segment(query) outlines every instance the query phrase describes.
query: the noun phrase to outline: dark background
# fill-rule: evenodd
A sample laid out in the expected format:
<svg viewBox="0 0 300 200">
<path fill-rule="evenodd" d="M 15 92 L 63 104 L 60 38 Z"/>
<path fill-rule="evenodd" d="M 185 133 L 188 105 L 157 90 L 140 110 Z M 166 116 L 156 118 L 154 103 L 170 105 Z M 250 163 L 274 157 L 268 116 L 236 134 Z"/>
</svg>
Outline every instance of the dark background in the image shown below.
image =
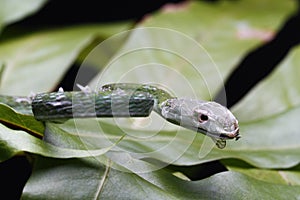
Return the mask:
<svg viewBox="0 0 300 200">
<path fill-rule="evenodd" d="M 118 1 L 114 0 L 108 1 L 90 0 L 80 1 L 56 0 L 52 0 L 39 12 L 33 16 L 28 18 L 20 23 L 25 24 L 30 26 L 35 25 L 41 26 L 42 25 L 53 25 L 55 26 L 60 25 L 81 24 L 95 22 L 95 23 L 120 21 L 123 20 L 133 20 L 137 21 L 141 19 L 145 14 L 149 13 L 154 12 L 167 3 L 176 3 L 183 2 L 183 0 L 157 0 L 153 1 L 145 0 L 123 0 Z"/>
<path fill-rule="evenodd" d="M 37 13 L 15 24 L 11 25 L 5 29 L 18 26 L 24 29 L 29 29 L 43 27 L 47 28 L 61 26 L 91 23 L 97 23 L 114 22 L 126 20 L 131 20 L 138 22 L 142 19 L 144 15 L 156 11 L 167 3 L 180 3 L 184 0 L 175 0 L 171 1 L 163 0 L 150 0 L 104 1 L 89 0 L 81 1 L 59 0 L 53 0 L 48 3 Z M 282 61 L 292 48 L 299 44 L 300 38 L 300 16 L 298 11 L 290 16 L 278 31 L 274 39 L 253 50 L 245 55 L 244 59 L 237 65 L 235 70 L 225 83 L 225 90 L 219 92 L 215 100 L 223 104 L 222 99 L 225 91 L 227 97 L 227 106 L 230 107 L 243 97 L 254 86 L 271 72 Z M 23 188 L 31 173 L 32 166 L 24 156 L 17 156 L 0 164 L 0 178 L 2 197 L 9 199 L 19 199 Z M 220 162 L 212 162 L 201 165 L 186 167 L 182 167 L 170 166 L 170 169 L 178 170 L 182 171 L 193 180 L 198 180 L 227 169 Z M 77 66 L 73 66 L 62 81 L 60 85 L 67 89 L 71 90 L 73 85 L 72 80 L 75 80 Z M 213 4 L 219 0 L 205 0 Z"/>
</svg>

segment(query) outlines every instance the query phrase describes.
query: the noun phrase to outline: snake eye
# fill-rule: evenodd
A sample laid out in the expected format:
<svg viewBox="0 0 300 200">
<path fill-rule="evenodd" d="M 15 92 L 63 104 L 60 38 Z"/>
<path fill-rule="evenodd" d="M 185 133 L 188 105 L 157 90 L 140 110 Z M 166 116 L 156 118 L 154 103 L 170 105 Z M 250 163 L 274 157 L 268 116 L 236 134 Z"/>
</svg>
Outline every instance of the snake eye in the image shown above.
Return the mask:
<svg viewBox="0 0 300 200">
<path fill-rule="evenodd" d="M 196 108 L 194 111 L 194 116 L 197 118 L 198 122 L 203 123 L 209 120 L 209 116 L 208 113 L 209 115 L 208 111 L 202 109 Z"/>
<path fill-rule="evenodd" d="M 204 122 L 208 120 L 208 116 L 204 114 L 199 114 L 198 120 L 200 121 L 198 122 Z"/>
</svg>

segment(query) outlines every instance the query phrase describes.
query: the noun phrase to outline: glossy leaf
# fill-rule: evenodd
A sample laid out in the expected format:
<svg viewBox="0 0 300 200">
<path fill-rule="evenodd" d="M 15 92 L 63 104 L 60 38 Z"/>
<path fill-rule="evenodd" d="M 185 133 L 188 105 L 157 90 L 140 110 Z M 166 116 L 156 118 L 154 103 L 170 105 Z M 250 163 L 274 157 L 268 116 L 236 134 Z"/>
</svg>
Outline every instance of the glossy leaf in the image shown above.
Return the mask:
<svg viewBox="0 0 300 200">
<path fill-rule="evenodd" d="M 206 179 L 198 181 L 188 181 L 177 178 L 168 172 L 163 170 L 147 173 L 136 174 L 116 170 L 111 166 L 109 160 L 105 165 L 100 163 L 95 159 L 78 159 L 64 160 L 39 158 L 34 170 L 33 174 L 24 189 L 22 199 L 54 199 L 65 198 L 67 193 L 69 199 L 141 199 L 146 197 L 149 199 L 272 199 L 276 197 L 278 199 L 295 199 L 299 198 L 300 192 L 300 186 L 290 186 L 277 184 L 273 184 L 258 180 L 236 172 L 226 172 L 218 174 Z M 144 163 L 144 168 L 149 167 L 147 163 Z"/>
</svg>

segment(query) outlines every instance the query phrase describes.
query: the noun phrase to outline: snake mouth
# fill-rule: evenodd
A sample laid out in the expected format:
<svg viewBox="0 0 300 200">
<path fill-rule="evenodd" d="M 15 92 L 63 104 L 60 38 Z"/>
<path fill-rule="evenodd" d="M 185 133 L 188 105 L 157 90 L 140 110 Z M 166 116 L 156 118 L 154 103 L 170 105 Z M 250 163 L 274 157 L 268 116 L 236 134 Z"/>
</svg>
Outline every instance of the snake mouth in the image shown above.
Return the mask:
<svg viewBox="0 0 300 200">
<path fill-rule="evenodd" d="M 228 139 L 235 139 L 237 140 L 242 137 L 240 136 L 239 132 L 239 128 L 235 129 L 234 131 L 230 132 L 221 133 L 220 136 L 221 138 Z"/>
<path fill-rule="evenodd" d="M 219 137 L 225 139 L 233 139 L 237 140 L 242 137 L 240 135 L 239 133 L 229 133 L 231 134 L 224 133 L 226 134 L 222 133 L 221 133 Z"/>
<path fill-rule="evenodd" d="M 223 133 L 209 132 L 204 130 L 200 128 L 198 128 L 198 132 L 200 132 L 204 133 L 209 136 L 222 139 L 233 139 L 237 140 L 241 137 L 239 133 L 239 129 L 238 128 L 235 130 L 231 132 L 221 132 Z"/>
</svg>

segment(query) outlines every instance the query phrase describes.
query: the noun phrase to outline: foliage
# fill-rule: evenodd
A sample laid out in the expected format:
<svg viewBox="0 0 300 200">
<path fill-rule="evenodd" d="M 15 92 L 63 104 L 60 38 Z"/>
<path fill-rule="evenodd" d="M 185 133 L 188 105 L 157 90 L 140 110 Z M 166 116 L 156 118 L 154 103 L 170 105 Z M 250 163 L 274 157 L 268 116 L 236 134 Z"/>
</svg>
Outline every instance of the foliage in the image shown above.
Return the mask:
<svg viewBox="0 0 300 200">
<path fill-rule="evenodd" d="M 206 156 L 198 157 L 201 144 L 209 143 L 207 137 L 167 124 L 153 113 L 150 126 L 142 127 L 138 124 L 149 123 L 149 119 L 123 119 L 119 120 L 101 119 L 88 119 L 70 120 L 63 124 L 48 123 L 44 125 L 4 104 L 0 104 L 0 142 L 0 160 L 4 161 L 16 155 L 27 154 L 35 157 L 33 172 L 23 191 L 23 199 L 118 199 L 140 199 L 146 197 L 153 199 L 275 199 L 296 199 L 300 197 L 300 174 L 299 165 L 300 137 L 297 117 L 300 113 L 300 90 L 298 78 L 299 49 L 294 49 L 275 71 L 262 81 L 241 100 L 232 110 L 239 120 L 242 139 L 238 141 L 229 141 L 225 149 L 213 148 Z M 32 92 L 48 92 L 54 89 L 72 64 L 81 60 L 88 50 L 98 47 L 95 41 L 104 41 L 98 50 L 105 55 L 100 55 L 98 51 L 91 52 L 92 56 L 102 59 L 102 66 L 95 66 L 99 74 L 90 82 L 90 86 L 97 86 L 101 77 L 101 83 L 113 82 L 117 80 L 140 82 L 147 81 L 168 85 L 177 96 L 195 96 L 208 100 L 212 98 L 236 65 L 246 53 L 269 39 L 292 12 L 295 5 L 289 1 L 255 1 L 246 0 L 242 1 L 222 1 L 212 4 L 198 1 L 175 5 L 169 5 L 135 25 L 136 28 L 155 27 L 162 28 L 159 35 L 151 31 L 130 31 L 120 37 L 112 35 L 131 29 L 132 22 L 108 24 L 81 25 L 57 29 L 53 28 L 7 38 L 3 36 L 0 45 L 0 61 L 3 65 L 1 71 L 1 94 L 18 95 L 28 95 Z M 179 176 L 166 165 L 170 163 L 180 167 L 200 164 L 220 160 L 229 171 L 216 174 L 206 179 L 191 181 L 183 174 Z M 2 1 L 0 8 L 2 30 L 11 23 L 23 18 L 39 9 L 46 1 L 27 1 L 15 11 L 15 1 Z M 166 71 L 157 69 L 151 62 L 163 65 L 187 79 L 193 90 L 179 90 L 183 87 L 177 76 L 172 76 Z M 132 49 L 139 49 L 141 44 L 161 49 L 172 49 L 172 54 L 149 51 L 135 52 L 123 58 L 122 53 Z M 125 74 L 132 70 L 132 66 L 140 66 L 147 62 L 149 70 Z M 185 62 L 176 55 L 183 55 L 199 68 L 190 67 L 191 63 Z M 196 50 L 187 41 L 195 41 L 204 46 Z M 115 46 L 106 46 L 104 40 L 112 36 Z M 100 71 L 103 66 L 120 67 L 115 70 Z M 195 69 L 200 71 L 201 76 L 195 73 Z M 185 40 L 178 40 L 179 36 Z"/>
</svg>

